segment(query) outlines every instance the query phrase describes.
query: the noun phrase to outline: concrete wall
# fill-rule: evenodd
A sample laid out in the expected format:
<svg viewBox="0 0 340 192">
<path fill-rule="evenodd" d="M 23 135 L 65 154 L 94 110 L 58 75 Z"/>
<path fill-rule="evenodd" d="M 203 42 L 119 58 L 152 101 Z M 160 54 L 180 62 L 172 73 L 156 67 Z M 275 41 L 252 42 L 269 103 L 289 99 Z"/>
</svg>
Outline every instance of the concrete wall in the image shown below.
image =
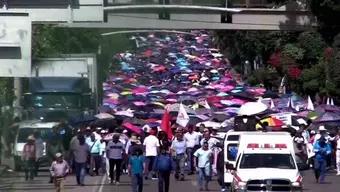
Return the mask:
<svg viewBox="0 0 340 192">
<path fill-rule="evenodd" d="M 31 19 L 27 16 L 11 14 L 7 13 L 9 14 L 4 15 L 0 14 L 0 47 L 2 47 L 4 51 L 13 49 L 19 53 L 14 54 L 19 57 L 9 58 L 3 55 L 5 57 L 0 58 L 0 77 L 26 77 L 30 76 L 31 66 Z"/>
</svg>

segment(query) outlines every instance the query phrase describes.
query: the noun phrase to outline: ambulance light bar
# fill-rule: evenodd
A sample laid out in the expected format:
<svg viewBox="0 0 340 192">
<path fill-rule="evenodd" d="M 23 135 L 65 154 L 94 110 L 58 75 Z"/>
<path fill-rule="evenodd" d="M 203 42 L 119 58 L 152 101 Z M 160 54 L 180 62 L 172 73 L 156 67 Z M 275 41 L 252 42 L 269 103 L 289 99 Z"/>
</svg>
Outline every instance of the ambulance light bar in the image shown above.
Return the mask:
<svg viewBox="0 0 340 192">
<path fill-rule="evenodd" d="M 270 144 L 266 143 L 261 145 L 257 143 L 249 143 L 247 146 L 248 149 L 260 149 L 258 148 L 265 149 L 287 149 L 287 145 L 285 144 Z"/>
</svg>

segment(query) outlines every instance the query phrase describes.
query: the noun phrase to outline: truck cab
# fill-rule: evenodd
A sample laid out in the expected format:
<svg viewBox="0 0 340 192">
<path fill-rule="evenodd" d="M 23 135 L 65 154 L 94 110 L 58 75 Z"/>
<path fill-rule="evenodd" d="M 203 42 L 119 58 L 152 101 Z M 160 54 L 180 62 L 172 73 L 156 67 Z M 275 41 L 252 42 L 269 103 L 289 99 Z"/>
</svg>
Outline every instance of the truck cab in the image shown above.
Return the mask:
<svg viewBox="0 0 340 192">
<path fill-rule="evenodd" d="M 267 192 L 276 191 L 284 192 L 297 191 L 302 191 L 302 177 L 296 163 L 292 138 L 288 133 L 282 132 L 251 132 L 240 134 L 240 141 L 235 166 L 231 165 L 229 167 L 233 172 L 233 180 L 231 184 L 231 191 L 243 192 L 244 191 L 269 191 Z"/>
<path fill-rule="evenodd" d="M 93 108 L 91 105 L 92 100 L 91 95 L 91 91 L 89 87 L 88 79 L 79 77 L 33 77 L 29 79 L 29 90 L 24 96 L 24 108 L 26 112 L 26 119 L 51 119 L 52 122 L 57 118 L 62 118 L 67 119 L 71 116 L 78 116 L 87 111 L 90 113 L 89 109 Z M 56 116 L 55 118 L 52 116 Z"/>
</svg>

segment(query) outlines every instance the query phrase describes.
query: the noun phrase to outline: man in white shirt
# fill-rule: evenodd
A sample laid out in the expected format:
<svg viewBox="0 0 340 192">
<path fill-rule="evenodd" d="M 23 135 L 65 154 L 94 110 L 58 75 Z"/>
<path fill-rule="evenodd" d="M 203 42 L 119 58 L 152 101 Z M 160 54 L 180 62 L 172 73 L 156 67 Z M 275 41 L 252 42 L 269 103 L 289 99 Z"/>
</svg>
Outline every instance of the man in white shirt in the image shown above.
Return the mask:
<svg viewBox="0 0 340 192">
<path fill-rule="evenodd" d="M 150 135 L 145 138 L 143 143 L 144 149 L 145 147 L 146 165 L 148 169 L 145 179 L 148 179 L 148 175 L 150 171 L 152 171 L 153 166 L 154 162 L 155 159 L 158 154 L 158 149 L 160 145 L 159 142 L 158 138 L 154 135 L 156 135 L 156 131 L 152 129 L 151 129 L 149 133 Z M 155 173 L 153 173 L 152 178 L 155 179 L 157 178 Z"/>
<path fill-rule="evenodd" d="M 173 153 L 175 158 L 176 169 L 175 174 L 175 179 L 178 180 L 184 181 L 184 177 L 185 159 L 186 161 L 185 155 L 187 146 L 183 136 L 183 132 L 180 130 L 176 132 L 176 139 L 172 141 L 171 149 Z"/>
<path fill-rule="evenodd" d="M 201 146 L 203 146 L 203 143 L 206 142 L 208 143 L 208 147 L 210 151 L 217 143 L 219 143 L 218 139 L 211 137 L 211 133 L 209 129 L 208 128 L 204 128 L 203 133 L 203 137 L 201 141 L 200 142 Z"/>
<path fill-rule="evenodd" d="M 189 125 L 188 130 L 188 132 L 184 134 L 184 140 L 185 138 L 187 149 L 186 147 L 187 161 L 188 167 L 190 171 L 188 174 L 189 175 L 190 175 L 194 174 L 195 168 L 193 165 L 193 154 L 199 147 L 199 139 L 200 135 L 197 132 L 193 131 L 193 126 L 191 125 Z"/>
</svg>

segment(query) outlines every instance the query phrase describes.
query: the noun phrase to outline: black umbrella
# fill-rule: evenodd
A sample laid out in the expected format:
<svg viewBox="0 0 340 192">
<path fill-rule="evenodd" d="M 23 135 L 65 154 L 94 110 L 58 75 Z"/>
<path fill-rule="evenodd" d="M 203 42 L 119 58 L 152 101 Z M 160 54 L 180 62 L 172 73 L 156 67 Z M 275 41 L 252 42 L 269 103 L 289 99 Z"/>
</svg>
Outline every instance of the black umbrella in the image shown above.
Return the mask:
<svg viewBox="0 0 340 192">
<path fill-rule="evenodd" d="M 249 101 L 257 101 L 257 99 L 253 97 L 250 93 L 245 92 L 235 93 L 229 92 L 230 95 L 236 98 L 243 99 Z"/>
<path fill-rule="evenodd" d="M 268 90 L 261 96 L 264 98 L 271 98 L 276 99 L 274 98 L 279 98 L 279 95 L 276 93 L 272 91 Z"/>
</svg>

